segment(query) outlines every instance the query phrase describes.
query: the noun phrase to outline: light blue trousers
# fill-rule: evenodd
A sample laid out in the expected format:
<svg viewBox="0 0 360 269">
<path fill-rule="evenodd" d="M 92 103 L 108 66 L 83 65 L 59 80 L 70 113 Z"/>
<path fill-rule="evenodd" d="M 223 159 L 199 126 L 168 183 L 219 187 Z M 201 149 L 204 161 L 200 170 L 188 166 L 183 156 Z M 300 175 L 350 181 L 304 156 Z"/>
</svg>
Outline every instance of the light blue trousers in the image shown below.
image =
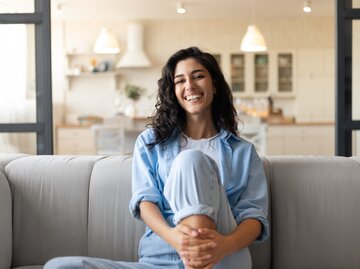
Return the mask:
<svg viewBox="0 0 360 269">
<path fill-rule="evenodd" d="M 206 215 L 212 219 L 216 224 L 217 230 L 223 234 L 228 234 L 235 230 L 237 226 L 231 211 L 225 191 L 219 180 L 218 170 L 215 161 L 203 153 L 197 150 L 184 150 L 175 159 L 173 163 L 167 180 L 164 187 L 164 195 L 174 213 L 174 224 L 179 223 L 183 219 L 192 215 Z M 121 262 L 103 259 L 84 257 L 61 257 L 52 259 L 46 263 L 44 269 L 157 269 L 155 268 L 177 269 L 184 268 L 182 261 L 173 248 L 167 244 L 159 237 L 154 233 L 149 236 L 145 235 L 141 240 L 139 250 L 140 258 L 139 262 Z M 214 267 L 214 269 L 251 269 L 251 259 L 249 250 L 246 248 L 238 252 L 227 257 Z"/>
</svg>

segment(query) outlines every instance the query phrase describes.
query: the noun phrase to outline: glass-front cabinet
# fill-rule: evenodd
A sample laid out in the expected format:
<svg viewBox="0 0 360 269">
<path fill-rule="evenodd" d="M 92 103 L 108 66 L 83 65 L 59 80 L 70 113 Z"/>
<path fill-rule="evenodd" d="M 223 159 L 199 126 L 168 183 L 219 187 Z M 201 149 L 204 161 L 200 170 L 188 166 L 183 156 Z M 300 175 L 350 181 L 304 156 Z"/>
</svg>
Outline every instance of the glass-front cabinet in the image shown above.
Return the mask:
<svg viewBox="0 0 360 269">
<path fill-rule="evenodd" d="M 294 77 L 295 72 L 294 57 L 295 53 L 287 51 L 267 51 L 269 52 L 249 53 L 236 53 L 230 54 L 230 86 L 235 96 L 242 97 L 266 97 L 271 96 L 277 98 L 291 98 L 295 96 Z"/>
<path fill-rule="evenodd" d="M 293 90 L 293 73 L 292 54 L 288 53 L 281 53 L 277 55 L 277 59 L 278 63 L 277 67 L 278 71 L 277 82 L 278 93 L 291 93 Z"/>
<path fill-rule="evenodd" d="M 265 93 L 269 92 L 269 55 L 267 54 L 255 54 L 253 59 L 254 61 L 254 92 L 257 93 Z"/>
<path fill-rule="evenodd" d="M 243 54 L 233 54 L 229 57 L 231 57 L 231 87 L 234 93 L 244 93 L 245 91 L 245 55 Z"/>
</svg>

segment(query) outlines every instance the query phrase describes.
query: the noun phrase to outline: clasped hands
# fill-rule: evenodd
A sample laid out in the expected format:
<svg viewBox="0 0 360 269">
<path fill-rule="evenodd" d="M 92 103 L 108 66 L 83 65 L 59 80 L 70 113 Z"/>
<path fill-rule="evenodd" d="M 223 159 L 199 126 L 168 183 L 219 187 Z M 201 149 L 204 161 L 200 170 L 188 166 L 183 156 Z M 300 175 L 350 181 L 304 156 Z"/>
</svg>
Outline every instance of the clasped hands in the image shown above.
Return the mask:
<svg viewBox="0 0 360 269">
<path fill-rule="evenodd" d="M 203 228 L 199 229 L 194 229 L 184 224 L 180 224 L 173 228 L 173 247 L 175 248 L 182 259 L 184 264 L 187 269 L 210 269 L 224 258 L 228 254 L 227 243 L 226 244 L 227 237 L 221 234 L 214 229 Z"/>
</svg>

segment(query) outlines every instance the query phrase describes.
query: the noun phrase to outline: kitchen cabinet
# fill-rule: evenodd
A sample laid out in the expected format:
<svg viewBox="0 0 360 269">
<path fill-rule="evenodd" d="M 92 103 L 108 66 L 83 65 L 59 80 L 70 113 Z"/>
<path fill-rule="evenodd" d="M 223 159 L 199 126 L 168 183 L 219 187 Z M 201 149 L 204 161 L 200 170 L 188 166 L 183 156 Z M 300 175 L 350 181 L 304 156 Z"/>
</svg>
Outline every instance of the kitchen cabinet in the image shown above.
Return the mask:
<svg viewBox="0 0 360 269">
<path fill-rule="evenodd" d="M 296 117 L 299 122 L 320 121 L 333 121 L 335 117 L 334 113 L 335 109 L 335 51 L 333 48 L 329 49 L 320 48 L 322 49 L 298 49 L 298 62 L 297 82 L 298 91 L 296 97 L 296 105 L 295 109 Z"/>
<path fill-rule="evenodd" d="M 283 125 L 281 124 L 275 125 L 269 124 L 267 131 L 267 143 L 266 155 L 334 155 L 335 151 L 334 126 L 333 124 L 324 124 L 321 123 L 317 124 L 296 124 Z"/>
<path fill-rule="evenodd" d="M 56 130 L 57 151 L 56 149 L 57 154 L 71 155 L 92 154 L 96 153 L 94 133 L 90 126 L 70 125 L 63 126 L 58 126 Z"/>
<path fill-rule="evenodd" d="M 245 55 L 243 54 L 234 54 L 230 56 L 231 58 L 231 88 L 234 93 L 245 93 Z"/>
<path fill-rule="evenodd" d="M 238 53 L 230 54 L 230 85 L 235 96 L 247 98 L 262 97 L 266 97 L 271 96 L 275 98 L 291 98 L 295 97 L 295 72 L 295 53 L 292 51 L 271 51 L 264 53 Z"/>
</svg>

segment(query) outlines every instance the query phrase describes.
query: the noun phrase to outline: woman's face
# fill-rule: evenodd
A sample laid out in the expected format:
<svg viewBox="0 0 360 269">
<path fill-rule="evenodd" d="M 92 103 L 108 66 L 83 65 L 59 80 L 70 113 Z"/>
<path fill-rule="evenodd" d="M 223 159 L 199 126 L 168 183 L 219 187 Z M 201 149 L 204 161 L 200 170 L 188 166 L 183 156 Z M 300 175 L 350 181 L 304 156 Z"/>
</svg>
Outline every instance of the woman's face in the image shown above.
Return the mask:
<svg viewBox="0 0 360 269">
<path fill-rule="evenodd" d="M 193 58 L 188 58 L 177 63 L 174 74 L 175 93 L 180 106 L 185 110 L 187 117 L 194 115 L 199 116 L 211 116 L 211 108 L 213 100 L 214 90 L 213 80 L 207 69 Z"/>
</svg>

